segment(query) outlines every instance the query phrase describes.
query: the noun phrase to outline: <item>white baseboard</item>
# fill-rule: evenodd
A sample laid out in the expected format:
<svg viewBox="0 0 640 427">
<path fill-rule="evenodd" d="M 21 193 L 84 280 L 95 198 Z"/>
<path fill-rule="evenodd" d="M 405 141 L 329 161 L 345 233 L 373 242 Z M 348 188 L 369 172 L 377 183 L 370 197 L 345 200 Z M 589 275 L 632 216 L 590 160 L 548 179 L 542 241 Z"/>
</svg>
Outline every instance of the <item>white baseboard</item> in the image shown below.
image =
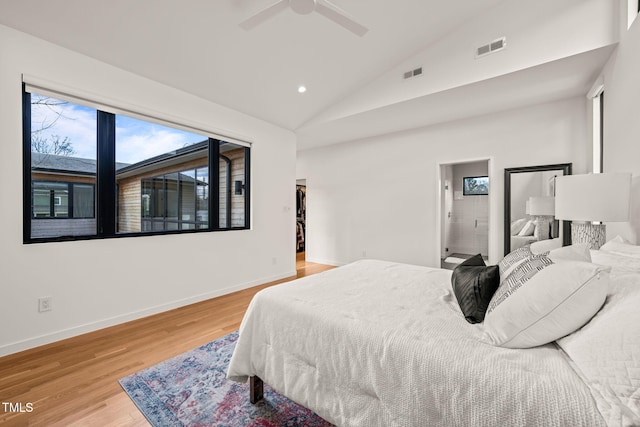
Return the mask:
<svg viewBox="0 0 640 427">
<path fill-rule="evenodd" d="M 125 314 L 92 322 L 20 341 L 0 346 L 0 357 L 5 356 L 65 339 L 102 329 L 157 314 L 174 309 L 210 299 L 259 285 L 286 278 L 296 276 L 296 270 L 287 273 L 236 285 L 164 304 Z"/>
</svg>

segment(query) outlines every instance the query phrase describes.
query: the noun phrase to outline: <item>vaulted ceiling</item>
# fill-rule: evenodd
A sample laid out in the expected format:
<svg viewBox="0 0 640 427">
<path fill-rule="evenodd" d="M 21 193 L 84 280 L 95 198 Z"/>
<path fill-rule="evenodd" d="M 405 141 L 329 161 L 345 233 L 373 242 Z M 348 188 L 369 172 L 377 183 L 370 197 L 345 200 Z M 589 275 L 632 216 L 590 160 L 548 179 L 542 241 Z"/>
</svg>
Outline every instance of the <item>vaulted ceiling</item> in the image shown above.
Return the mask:
<svg viewBox="0 0 640 427">
<path fill-rule="evenodd" d="M 548 84 L 534 94 L 525 94 L 521 81 L 512 75 L 507 82 L 509 90 L 503 93 L 492 79 L 502 73 L 490 73 L 473 81 L 401 98 L 388 96 L 389 101 L 378 101 L 351 109 L 350 113 L 331 114 L 332 109 L 358 98 L 369 87 L 376 88 L 376 82 L 402 64 L 435 67 L 437 62 L 420 63 L 407 61 L 461 31 L 470 24 L 478 26 L 478 18 L 500 12 L 500 19 L 511 19 L 514 2 L 523 4 L 533 3 L 516 0 L 469 0 L 465 1 L 419 0 L 332 0 L 335 4 L 370 30 L 363 36 L 358 36 L 317 13 L 300 15 L 287 8 L 249 31 L 237 25 L 277 0 L 118 0 L 102 1 L 0 0 L 0 23 L 137 74 L 297 132 L 301 149 L 336 142 L 457 118 L 462 114 L 478 114 L 527 102 L 528 97 L 537 102 L 580 92 L 610 54 L 599 42 L 585 48 L 577 56 L 521 77 L 529 86 L 539 80 Z M 480 102 L 465 103 L 465 99 L 476 98 L 497 90 L 487 108 Z M 415 112 L 431 108 L 439 106 L 427 121 L 415 117 Z M 377 118 L 385 111 L 399 118 L 386 125 Z M 465 47 L 472 58 L 476 46 L 470 44 Z M 297 92 L 299 84 L 308 87 L 304 95 Z M 507 69 L 504 74 L 519 73 L 523 70 Z M 558 89 L 559 78 L 566 82 Z"/>
</svg>

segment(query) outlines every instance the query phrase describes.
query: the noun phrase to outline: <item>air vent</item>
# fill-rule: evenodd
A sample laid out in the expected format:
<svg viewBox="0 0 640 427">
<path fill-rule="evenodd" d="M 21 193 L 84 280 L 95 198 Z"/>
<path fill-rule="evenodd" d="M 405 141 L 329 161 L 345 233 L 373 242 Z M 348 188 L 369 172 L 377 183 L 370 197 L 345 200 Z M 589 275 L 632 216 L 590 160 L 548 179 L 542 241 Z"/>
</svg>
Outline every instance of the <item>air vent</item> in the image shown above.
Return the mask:
<svg viewBox="0 0 640 427">
<path fill-rule="evenodd" d="M 490 43 L 481 46 L 476 49 L 476 58 L 484 56 L 495 52 L 504 49 L 506 46 L 506 37 L 502 37 L 493 41 Z"/>
<path fill-rule="evenodd" d="M 422 74 L 422 67 L 421 67 L 411 70 L 408 71 L 403 74 L 403 78 L 406 79 L 407 79 L 418 76 Z"/>
</svg>

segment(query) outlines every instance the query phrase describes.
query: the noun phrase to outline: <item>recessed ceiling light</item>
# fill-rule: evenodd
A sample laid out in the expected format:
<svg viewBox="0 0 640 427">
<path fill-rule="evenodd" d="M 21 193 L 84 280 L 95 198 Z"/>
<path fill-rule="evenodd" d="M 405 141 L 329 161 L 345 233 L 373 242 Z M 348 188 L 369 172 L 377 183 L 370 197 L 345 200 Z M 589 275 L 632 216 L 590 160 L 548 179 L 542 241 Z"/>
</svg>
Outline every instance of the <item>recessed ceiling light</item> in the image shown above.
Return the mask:
<svg viewBox="0 0 640 427">
<path fill-rule="evenodd" d="M 307 90 L 306 87 L 304 85 L 300 85 L 298 88 L 298 92 L 301 93 L 307 92 L 305 91 Z"/>
</svg>

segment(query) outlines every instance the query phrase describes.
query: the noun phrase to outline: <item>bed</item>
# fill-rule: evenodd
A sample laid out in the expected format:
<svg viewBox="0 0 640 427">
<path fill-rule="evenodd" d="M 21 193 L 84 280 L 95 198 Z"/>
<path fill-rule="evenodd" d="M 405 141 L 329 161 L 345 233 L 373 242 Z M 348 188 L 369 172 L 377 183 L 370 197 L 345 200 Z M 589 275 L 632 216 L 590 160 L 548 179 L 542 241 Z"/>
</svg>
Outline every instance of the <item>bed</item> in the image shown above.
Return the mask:
<svg viewBox="0 0 640 427">
<path fill-rule="evenodd" d="M 521 218 L 511 222 L 510 231 L 510 250 L 512 251 L 532 243 L 539 240 L 536 231 L 536 223 L 533 219 Z"/>
<path fill-rule="evenodd" d="M 634 300 L 640 303 L 640 259 L 620 262 L 617 254 L 606 254 L 603 261 L 620 264 L 620 272 L 614 267 L 606 302 L 593 319 L 577 332 L 556 342 L 525 349 L 503 348 L 487 342 L 483 323 L 471 324 L 467 322 L 452 291 L 451 271 L 376 260 L 362 260 L 319 274 L 265 289 L 254 297 L 241 324 L 239 340 L 229 366 L 228 377 L 235 381 L 263 380 L 274 389 L 338 426 L 494 426 L 498 425 L 539 426 L 571 426 L 640 425 L 640 344 L 639 317 L 629 310 Z M 621 324 L 615 315 L 622 302 L 629 301 L 624 316 L 636 316 Z M 611 322 L 622 330 L 615 339 L 610 332 Z M 611 356 L 606 347 L 614 344 L 615 360 L 608 360 Z M 600 349 L 595 354 L 590 349 L 594 339 Z"/>
</svg>

